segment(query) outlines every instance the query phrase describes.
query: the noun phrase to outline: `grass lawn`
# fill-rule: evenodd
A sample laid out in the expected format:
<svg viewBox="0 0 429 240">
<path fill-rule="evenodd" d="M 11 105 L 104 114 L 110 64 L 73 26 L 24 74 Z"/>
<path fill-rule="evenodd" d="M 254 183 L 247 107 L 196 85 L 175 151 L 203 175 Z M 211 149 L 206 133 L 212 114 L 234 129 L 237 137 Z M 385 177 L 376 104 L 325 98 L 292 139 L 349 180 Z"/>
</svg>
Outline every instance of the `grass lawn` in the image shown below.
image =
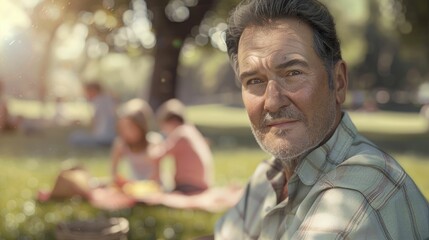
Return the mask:
<svg viewBox="0 0 429 240">
<path fill-rule="evenodd" d="M 0 217 L 0 239 L 54 239 L 53 231 L 56 224 L 62 221 L 77 219 L 91 219 L 105 216 L 124 217 L 128 219 L 131 225 L 129 239 L 190 239 L 194 237 L 211 233 L 214 225 L 221 214 L 214 214 L 196 210 L 181 210 L 158 206 L 157 207 L 140 205 L 128 210 L 115 211 L 111 212 L 92 208 L 89 204 L 77 198 L 66 201 L 58 202 L 39 203 L 33 199 L 38 189 L 50 189 L 59 170 L 65 167 L 77 164 L 83 164 L 94 176 L 105 177 L 109 171 L 108 159 L 109 149 L 91 150 L 78 150 L 67 146 L 65 138 L 68 131 L 59 129 L 51 129 L 43 133 L 30 135 L 21 134 L 15 135 L 0 135 L 0 160 L 2 168 L 2 174 L 0 174 Z M 216 185 L 226 185 L 230 183 L 244 184 L 260 160 L 266 157 L 266 154 L 256 149 L 239 149 L 235 150 L 215 150 L 214 154 L 215 160 Z M 163 169 L 170 170 L 167 163 Z"/>
<path fill-rule="evenodd" d="M 62 202 L 39 203 L 33 200 L 38 188 L 51 188 L 56 175 L 61 168 L 82 163 L 94 176 L 105 177 L 109 171 L 109 149 L 89 150 L 75 149 L 67 145 L 66 139 L 70 128 L 50 128 L 42 132 L 26 135 L 22 133 L 14 134 L 0 135 L 0 159 L 2 172 L 0 176 L 0 239 L 54 239 L 53 232 L 55 225 L 60 222 L 75 219 L 90 219 L 106 216 L 122 216 L 130 220 L 130 239 L 187 239 L 212 232 L 214 224 L 220 215 L 195 210 L 189 211 L 158 207 L 139 205 L 131 209 L 112 212 L 94 209 L 85 202 L 77 198 Z M 211 105 L 191 107 L 188 112 L 189 118 L 196 123 L 212 143 L 215 161 L 215 184 L 221 186 L 231 183 L 244 184 L 260 161 L 268 156 L 261 152 L 255 143 L 248 127 L 248 120 L 243 109 Z M 429 169 L 429 138 L 427 123 L 416 114 L 405 114 L 380 112 L 371 114 L 361 113 L 350 114 L 360 130 L 367 136 L 392 154 L 412 177 L 428 199 L 429 197 L 429 180 L 427 176 Z M 13 112 L 29 117 L 40 116 L 41 111 L 34 103 L 15 101 Z M 87 114 L 85 107 L 73 105 L 68 112 L 73 117 L 86 119 Z M 53 106 L 48 104 L 45 116 L 49 116 Z M 166 171 L 171 170 L 168 163 L 163 166 Z"/>
<path fill-rule="evenodd" d="M 51 186 L 60 167 L 61 161 L 49 160 L 39 163 L 40 159 L 30 157 L 25 159 L 2 159 L 2 166 L 3 172 L 0 178 L 0 187 L 2 191 L 0 198 L 0 215 L 2 220 L 0 224 L 0 239 L 53 239 L 53 229 L 58 222 L 75 219 L 90 219 L 105 216 L 119 216 L 127 218 L 131 223 L 130 239 L 187 239 L 197 236 L 211 233 L 215 222 L 220 215 L 194 210 L 181 210 L 162 207 L 149 207 L 142 205 L 138 205 L 129 210 L 113 211 L 106 211 L 94 209 L 85 202 L 78 198 L 60 202 L 37 203 L 33 198 L 38 188 Z M 230 169 L 219 176 L 221 182 L 234 181 L 243 182 L 251 167 L 257 163 L 256 157 L 262 154 L 255 153 L 249 161 L 247 171 L 237 167 Z M 107 171 L 105 165 L 105 159 L 100 155 L 89 159 L 85 164 L 91 173 L 98 172 L 103 177 Z M 231 169 L 239 169 L 239 174 L 242 178 L 236 178 Z M 175 236 L 168 237 L 167 233 L 174 229 Z M 217 155 L 219 161 L 226 163 L 228 160 Z M 245 154 L 239 154 L 235 156 L 243 158 Z M 20 164 L 15 163 L 19 160 Z"/>
</svg>

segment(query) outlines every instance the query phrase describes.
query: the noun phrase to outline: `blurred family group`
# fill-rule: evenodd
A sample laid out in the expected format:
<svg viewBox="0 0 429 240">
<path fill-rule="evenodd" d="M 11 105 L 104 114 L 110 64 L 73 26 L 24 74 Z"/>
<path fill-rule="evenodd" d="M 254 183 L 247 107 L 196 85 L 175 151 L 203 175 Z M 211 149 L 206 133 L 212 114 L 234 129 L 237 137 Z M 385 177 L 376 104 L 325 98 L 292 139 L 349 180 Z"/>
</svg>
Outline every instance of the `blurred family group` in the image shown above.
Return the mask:
<svg viewBox="0 0 429 240">
<path fill-rule="evenodd" d="M 91 82 L 83 84 L 83 93 L 86 99 L 93 109 L 89 127 L 71 132 L 68 140 L 74 147 L 91 148 L 110 147 L 110 181 L 103 182 L 92 176 L 83 166 L 76 166 L 61 170 L 56 178 L 52 189 L 48 191 L 39 191 L 37 196 L 38 200 L 43 201 L 54 199 L 64 199 L 76 196 L 82 197 L 97 207 L 114 209 L 132 206 L 136 200 L 154 204 L 163 204 L 168 206 L 185 208 L 198 207 L 206 209 L 221 208 L 230 206 L 237 202 L 242 189 L 234 186 L 225 188 L 212 188 L 213 176 L 213 163 L 212 154 L 208 142 L 195 126 L 188 121 L 186 117 L 184 104 L 176 99 L 171 99 L 163 104 L 154 112 L 147 102 L 138 98 L 133 99 L 119 105 L 116 99 L 97 82 Z M 9 114 L 6 98 L 0 97 L 0 132 L 20 130 L 25 119 L 13 117 Z M 161 175 L 161 162 L 166 159 L 173 159 L 174 170 Z M 63 119 L 60 100 L 51 122 L 57 122 Z M 128 165 L 129 171 L 121 171 L 122 165 Z M 172 179 L 173 183 L 166 181 L 161 176 Z M 0 94 L 2 89 L 0 83 Z"/>
<path fill-rule="evenodd" d="M 188 195 L 200 193 L 208 189 L 212 183 L 212 154 L 207 142 L 197 128 L 188 122 L 185 116 L 185 107 L 178 99 L 172 99 L 166 102 L 158 108 L 155 115 L 148 103 L 140 99 L 133 99 L 118 107 L 115 101 L 109 94 L 105 94 L 99 83 L 87 83 L 84 87 L 85 96 L 92 105 L 94 112 L 90 125 L 90 132 L 80 131 L 73 132 L 70 137 L 70 141 L 75 145 L 85 147 L 111 146 L 111 176 L 114 184 L 120 187 L 130 181 L 151 181 L 162 186 L 160 175 L 160 162 L 168 156 L 173 157 L 175 166 L 174 181 L 174 188 L 166 191 L 176 192 Z M 78 195 L 91 199 L 92 189 L 87 187 L 88 183 L 80 184 L 77 180 L 84 170 L 77 168 L 61 171 L 52 191 L 44 194 L 40 193 L 38 197 L 42 200 L 53 198 L 60 198 Z M 119 165 L 121 161 L 127 161 L 132 176 L 120 176 Z M 153 131 L 156 122 L 161 133 Z"/>
</svg>

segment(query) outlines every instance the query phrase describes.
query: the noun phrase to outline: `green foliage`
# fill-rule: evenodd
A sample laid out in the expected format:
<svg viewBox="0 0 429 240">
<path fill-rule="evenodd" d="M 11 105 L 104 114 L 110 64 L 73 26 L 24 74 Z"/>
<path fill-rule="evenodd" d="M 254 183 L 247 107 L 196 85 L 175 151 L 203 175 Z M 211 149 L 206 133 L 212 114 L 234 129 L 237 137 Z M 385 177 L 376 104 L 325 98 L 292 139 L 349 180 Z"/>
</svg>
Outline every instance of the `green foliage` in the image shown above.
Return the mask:
<svg viewBox="0 0 429 240">
<path fill-rule="evenodd" d="M 427 51 L 422 53 L 425 54 L 429 53 L 429 48 L 427 47 L 427 43 L 429 40 L 429 13 L 428 15 L 429 7 L 429 2 L 420 0 L 397 0 L 398 4 L 394 5 L 402 11 L 401 16 L 405 15 L 405 18 L 402 17 L 397 19 L 398 30 L 402 33 L 403 38 L 409 46 L 415 48 L 419 49 L 423 48 Z"/>
</svg>

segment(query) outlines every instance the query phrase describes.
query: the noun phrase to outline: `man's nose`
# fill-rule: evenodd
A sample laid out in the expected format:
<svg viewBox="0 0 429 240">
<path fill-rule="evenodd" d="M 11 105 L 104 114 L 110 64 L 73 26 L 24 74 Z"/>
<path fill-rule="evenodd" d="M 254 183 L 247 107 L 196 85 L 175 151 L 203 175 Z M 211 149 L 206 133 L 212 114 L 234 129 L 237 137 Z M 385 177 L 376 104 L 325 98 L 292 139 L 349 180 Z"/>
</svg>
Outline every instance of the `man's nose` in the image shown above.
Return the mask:
<svg viewBox="0 0 429 240">
<path fill-rule="evenodd" d="M 279 83 L 274 80 L 270 80 L 267 85 L 265 92 L 264 98 L 265 98 L 264 106 L 264 110 L 268 112 L 276 112 L 280 109 L 289 105 L 291 104 L 290 100 L 287 95 L 287 91 Z"/>
</svg>

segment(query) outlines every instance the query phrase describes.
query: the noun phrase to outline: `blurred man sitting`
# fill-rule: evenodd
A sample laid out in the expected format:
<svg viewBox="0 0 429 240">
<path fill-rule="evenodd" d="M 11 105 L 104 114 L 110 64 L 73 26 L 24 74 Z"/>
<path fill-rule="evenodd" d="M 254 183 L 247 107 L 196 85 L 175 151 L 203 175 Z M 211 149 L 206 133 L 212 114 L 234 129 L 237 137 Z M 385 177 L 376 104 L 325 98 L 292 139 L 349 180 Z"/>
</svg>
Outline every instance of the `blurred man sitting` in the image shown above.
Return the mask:
<svg viewBox="0 0 429 240">
<path fill-rule="evenodd" d="M 94 82 L 84 84 L 84 92 L 86 99 L 90 102 L 93 107 L 94 111 L 90 124 L 91 130 L 90 132 L 78 131 L 73 133 L 70 137 L 71 143 L 77 146 L 87 147 L 106 146 L 110 146 L 116 135 L 116 103 L 112 97 L 104 92 L 100 84 L 95 82 Z"/>
</svg>

